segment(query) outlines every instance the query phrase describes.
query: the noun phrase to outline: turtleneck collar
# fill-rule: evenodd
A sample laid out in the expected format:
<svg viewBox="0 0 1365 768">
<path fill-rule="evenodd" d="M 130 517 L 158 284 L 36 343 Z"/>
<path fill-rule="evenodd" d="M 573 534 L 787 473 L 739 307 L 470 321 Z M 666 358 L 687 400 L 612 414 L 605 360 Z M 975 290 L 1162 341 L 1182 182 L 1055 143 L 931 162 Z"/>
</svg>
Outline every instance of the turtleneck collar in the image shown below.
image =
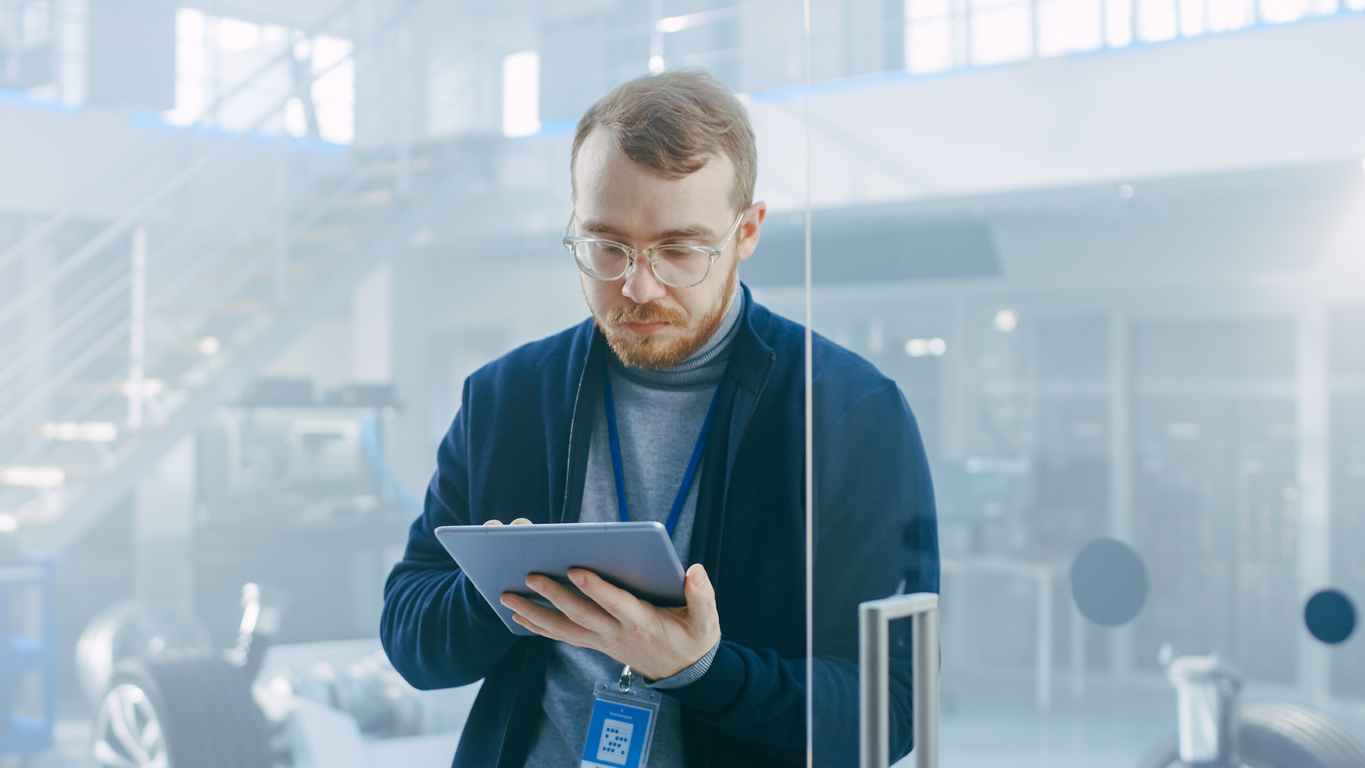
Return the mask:
<svg viewBox="0 0 1365 768">
<path fill-rule="evenodd" d="M 729 348 L 738 328 L 744 302 L 744 291 L 738 285 L 722 324 L 702 348 L 677 365 L 661 369 L 644 368 L 627 365 L 613 353 L 608 358 L 612 374 L 623 376 L 643 386 L 668 389 L 688 389 L 717 383 L 723 374 L 728 357 Z"/>
</svg>

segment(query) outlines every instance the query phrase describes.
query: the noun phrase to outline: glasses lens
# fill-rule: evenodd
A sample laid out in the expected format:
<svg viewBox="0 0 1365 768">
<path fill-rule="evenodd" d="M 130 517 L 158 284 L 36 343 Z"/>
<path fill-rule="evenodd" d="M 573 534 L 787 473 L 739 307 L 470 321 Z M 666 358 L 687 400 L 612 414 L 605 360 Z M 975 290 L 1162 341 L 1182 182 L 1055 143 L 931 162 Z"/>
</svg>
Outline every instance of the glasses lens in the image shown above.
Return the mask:
<svg viewBox="0 0 1365 768">
<path fill-rule="evenodd" d="M 628 258 L 625 250 L 617 246 L 600 242 L 582 242 L 574 244 L 574 255 L 581 267 L 591 276 L 601 279 L 613 280 L 624 274 L 628 265 Z"/>
<path fill-rule="evenodd" d="M 686 246 L 663 246 L 655 249 L 655 273 L 662 281 L 675 286 L 690 286 L 701 282 L 705 277 L 710 265 L 710 261 L 706 252 L 700 249 Z"/>
</svg>

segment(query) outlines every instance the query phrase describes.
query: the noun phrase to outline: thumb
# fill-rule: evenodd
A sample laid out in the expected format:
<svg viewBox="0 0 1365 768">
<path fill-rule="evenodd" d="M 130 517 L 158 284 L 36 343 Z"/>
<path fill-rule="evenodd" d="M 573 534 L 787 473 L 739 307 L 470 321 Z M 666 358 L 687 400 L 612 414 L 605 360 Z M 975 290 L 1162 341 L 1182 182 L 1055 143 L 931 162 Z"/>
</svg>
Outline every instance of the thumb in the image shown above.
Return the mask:
<svg viewBox="0 0 1365 768">
<path fill-rule="evenodd" d="M 689 611 L 704 610 L 714 610 L 715 598 L 714 588 L 704 567 L 699 563 L 695 563 L 687 570 L 684 588 L 685 598 Z"/>
</svg>

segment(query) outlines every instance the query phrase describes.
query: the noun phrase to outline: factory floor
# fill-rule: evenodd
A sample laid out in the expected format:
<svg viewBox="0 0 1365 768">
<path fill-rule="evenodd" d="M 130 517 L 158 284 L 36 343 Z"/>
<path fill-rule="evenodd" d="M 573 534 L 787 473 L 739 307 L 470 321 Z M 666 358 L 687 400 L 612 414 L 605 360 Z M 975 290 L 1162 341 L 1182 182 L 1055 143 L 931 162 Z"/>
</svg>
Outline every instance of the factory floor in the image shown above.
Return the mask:
<svg viewBox="0 0 1365 768">
<path fill-rule="evenodd" d="M 1054 685 L 1052 707 L 1044 712 L 1036 706 L 1031 676 L 1020 670 L 985 674 L 946 670 L 941 674 L 942 706 L 940 721 L 940 765 L 949 768 L 1067 768 L 1148 768 L 1154 747 L 1174 734 L 1176 723 L 1175 691 L 1160 674 L 1138 674 L 1121 688 L 1102 678 L 1089 680 L 1082 698 L 1073 697 L 1061 676 Z M 1288 702 L 1323 711 L 1358 740 L 1365 744 L 1365 701 L 1335 698 L 1324 705 L 1304 700 L 1300 692 L 1291 687 L 1252 682 L 1243 691 L 1244 702 Z M 898 763 L 896 768 L 911 768 L 913 755 Z"/>
<path fill-rule="evenodd" d="M 1051 710 L 1044 712 L 1035 706 L 1033 686 L 1027 675 L 1004 674 L 970 675 L 945 670 L 943 677 L 943 703 L 940 724 L 940 764 L 946 768 L 1064 768 L 1147 768 L 1139 764 L 1155 743 L 1173 731 L 1175 719 L 1174 692 L 1157 677 L 1140 679 L 1120 690 L 1099 681 L 1091 684 L 1081 700 L 1074 699 L 1060 680 L 1056 686 Z M 23 758 L 0 756 L 0 768 L 84 768 L 89 734 L 89 722 L 65 719 L 57 724 L 55 749 Z M 1352 734 L 1365 743 L 1365 702 L 1337 700 L 1323 709 Z M 1297 701 L 1292 690 L 1253 684 L 1246 691 L 1247 700 Z M 897 764 L 897 768 L 911 768 L 913 755 Z M 446 768 L 442 764 L 407 768 Z"/>
<path fill-rule="evenodd" d="M 1060 680 L 1054 687 L 1051 707 L 1045 711 L 1036 706 L 1032 677 L 1018 673 L 966 674 L 945 669 L 942 679 L 942 701 L 940 721 L 940 765 L 953 768 L 1086 768 L 1105 766 L 1116 768 L 1137 768 L 1141 759 L 1163 735 L 1175 727 L 1174 691 L 1169 688 L 1132 686 L 1122 693 L 1091 684 L 1080 699 L 1073 698 Z M 914 763 L 909 759 L 899 762 L 897 768 L 910 768 Z"/>
</svg>

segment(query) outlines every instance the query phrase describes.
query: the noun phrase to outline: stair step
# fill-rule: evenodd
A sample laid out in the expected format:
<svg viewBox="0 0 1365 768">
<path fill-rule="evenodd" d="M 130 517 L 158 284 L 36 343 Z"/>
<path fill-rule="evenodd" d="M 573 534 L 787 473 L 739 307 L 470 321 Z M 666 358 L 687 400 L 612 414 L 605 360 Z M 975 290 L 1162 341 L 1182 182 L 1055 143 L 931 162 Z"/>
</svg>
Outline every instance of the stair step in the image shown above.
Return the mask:
<svg viewBox="0 0 1365 768">
<path fill-rule="evenodd" d="M 123 380 L 93 379 L 76 379 L 66 383 L 60 390 L 64 394 L 82 397 L 102 391 L 107 392 L 110 398 L 117 398 L 121 400 L 124 396 L 119 390 L 125 385 Z M 165 382 L 156 376 L 147 376 L 145 380 L 146 391 L 149 397 L 161 397 L 168 388 Z"/>
<path fill-rule="evenodd" d="M 488 201 L 492 159 L 502 141 L 441 140 L 414 145 L 409 168 L 400 167 L 392 148 L 354 149 L 336 177 L 312 176 L 295 187 L 313 207 L 296 207 L 291 226 L 308 230 L 289 234 L 288 300 L 275 301 L 272 283 L 277 276 L 270 249 L 280 248 L 278 213 L 270 214 L 270 200 L 260 199 L 262 209 L 240 221 L 266 225 L 252 230 L 221 226 L 197 228 L 183 239 L 192 246 L 165 253 L 196 272 L 148 318 L 150 368 L 147 376 L 162 386 L 145 408 L 146 425 L 138 434 L 126 432 L 128 401 L 122 390 L 128 367 L 127 332 L 104 357 L 93 360 L 77 380 L 56 388 L 49 402 L 56 416 L 88 399 L 93 406 L 80 419 L 110 421 L 120 425 L 116 441 L 104 443 L 45 441 L 7 429 L 0 439 L 6 453 L 30 453 L 25 465 L 62 467 L 66 476 L 60 493 L 0 486 L 0 512 L 20 503 L 25 527 L 38 516 L 62 516 L 57 526 L 42 533 L 41 539 L 59 550 L 127 494 L 130 480 L 150 471 L 168 439 L 182 437 L 202 405 L 224 405 L 218 381 L 226 374 L 260 371 L 263 356 L 324 315 L 316 299 L 322 288 L 345 289 L 337 280 L 392 255 L 391 251 L 426 243 L 413 229 L 430 238 L 430 227 L 447 219 L 453 203 Z M 220 341 L 216 356 L 205 356 L 197 343 L 209 335 Z M 399 198 L 395 181 L 411 170 L 411 193 Z M 193 261 L 213 255 L 219 262 Z M 118 469 L 107 469 L 113 456 Z M 278 322 L 296 316 L 299 322 Z"/>
<path fill-rule="evenodd" d="M 358 241 L 361 237 L 361 233 L 352 227 L 344 226 L 323 227 L 296 234 L 290 239 L 293 244 L 337 243 L 347 241 Z"/>
<path fill-rule="evenodd" d="M 343 267 L 324 262 L 310 261 L 300 261 L 291 259 L 286 266 L 286 274 L 291 279 L 323 277 L 330 276 L 344 271 Z M 234 279 L 242 274 L 242 270 L 229 267 L 205 270 L 200 276 L 200 283 L 217 284 Z M 248 280 L 274 280 L 276 273 L 276 266 L 267 265 L 254 270 L 249 276 Z"/>
<path fill-rule="evenodd" d="M 400 175 L 400 164 L 396 161 L 377 164 L 362 168 L 349 174 L 331 174 L 322 176 L 316 179 L 317 186 L 324 189 L 328 186 L 336 186 L 356 177 L 365 178 L 395 178 Z M 410 172 L 414 174 L 427 172 L 433 168 L 433 161 L 431 157 L 421 156 L 412 158 L 410 165 Z"/>
<path fill-rule="evenodd" d="M 333 210 L 359 209 L 357 207 L 379 207 L 393 204 L 393 190 L 384 190 L 372 190 L 352 195 L 333 204 Z"/>
</svg>

